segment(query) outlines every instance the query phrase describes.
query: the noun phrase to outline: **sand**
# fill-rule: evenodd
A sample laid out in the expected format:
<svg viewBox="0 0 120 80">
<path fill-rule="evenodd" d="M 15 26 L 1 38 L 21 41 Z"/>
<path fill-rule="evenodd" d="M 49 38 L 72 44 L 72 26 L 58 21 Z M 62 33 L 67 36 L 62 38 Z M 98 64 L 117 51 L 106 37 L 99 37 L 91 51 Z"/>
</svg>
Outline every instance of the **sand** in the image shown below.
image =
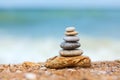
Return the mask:
<svg viewBox="0 0 120 80">
<path fill-rule="evenodd" d="M 7 65 L 3 64 L 0 65 L 0 80 L 120 80 L 120 60 L 115 60 L 117 61 L 108 61 L 96 62 L 92 62 L 92 64 L 90 68 L 83 68 L 77 67 L 71 68 L 55 69 L 49 69 L 45 67 L 44 68 L 44 63 L 37 63 L 29 62 L 25 62 L 21 64 L 11 64 Z"/>
</svg>

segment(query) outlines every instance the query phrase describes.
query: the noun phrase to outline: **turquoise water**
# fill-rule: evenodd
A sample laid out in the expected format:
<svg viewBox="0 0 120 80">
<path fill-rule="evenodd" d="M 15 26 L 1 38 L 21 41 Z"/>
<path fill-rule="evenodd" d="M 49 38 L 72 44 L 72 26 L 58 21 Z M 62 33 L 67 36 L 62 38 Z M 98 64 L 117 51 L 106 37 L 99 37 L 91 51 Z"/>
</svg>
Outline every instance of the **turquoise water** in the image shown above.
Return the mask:
<svg viewBox="0 0 120 80">
<path fill-rule="evenodd" d="M 25 61 L 34 61 L 39 62 L 44 61 L 49 58 L 54 56 L 59 55 L 60 46 L 59 46 L 63 39 L 65 28 L 69 26 L 75 26 L 77 30 L 80 34 L 79 34 L 81 46 L 80 48 L 84 51 L 84 55 L 90 56 L 89 57 L 93 60 L 91 61 L 106 60 L 112 60 L 119 59 L 120 57 L 120 28 L 120 10 L 102 9 L 89 9 L 71 10 L 67 10 L 63 9 L 59 10 L 51 9 L 52 10 L 44 9 L 40 9 L 30 10 L 27 9 L 23 10 L 0 10 L 0 64 L 3 63 L 19 63 Z"/>
<path fill-rule="evenodd" d="M 120 37 L 119 33 L 120 35 L 120 10 L 102 9 L 94 10 L 96 9 L 89 9 L 71 10 L 57 10 L 51 9 L 53 10 L 42 9 L 38 10 L 40 9 L 31 10 L 27 9 L 29 10 L 1 10 L 0 13 L 0 29 L 12 35 L 28 36 L 35 37 L 45 37 L 50 36 L 55 37 L 63 35 L 63 34 L 60 33 L 63 32 L 65 27 L 70 26 L 75 26 L 80 33 L 86 35 L 92 36 L 107 37 L 114 38 L 118 38 Z"/>
</svg>

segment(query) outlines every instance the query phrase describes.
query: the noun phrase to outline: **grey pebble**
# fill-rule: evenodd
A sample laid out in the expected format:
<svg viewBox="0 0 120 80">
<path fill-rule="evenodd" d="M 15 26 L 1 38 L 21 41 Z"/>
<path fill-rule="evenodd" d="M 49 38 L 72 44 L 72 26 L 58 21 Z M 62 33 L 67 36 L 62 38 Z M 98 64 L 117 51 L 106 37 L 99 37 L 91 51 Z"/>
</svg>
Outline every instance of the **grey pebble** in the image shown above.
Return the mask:
<svg viewBox="0 0 120 80">
<path fill-rule="evenodd" d="M 80 47 L 81 46 L 80 43 L 76 42 L 62 42 L 60 46 L 62 48 L 66 50 L 72 50 Z"/>
<path fill-rule="evenodd" d="M 74 42 L 79 41 L 79 37 L 77 36 L 65 36 L 63 39 L 66 41 L 70 42 Z"/>
</svg>

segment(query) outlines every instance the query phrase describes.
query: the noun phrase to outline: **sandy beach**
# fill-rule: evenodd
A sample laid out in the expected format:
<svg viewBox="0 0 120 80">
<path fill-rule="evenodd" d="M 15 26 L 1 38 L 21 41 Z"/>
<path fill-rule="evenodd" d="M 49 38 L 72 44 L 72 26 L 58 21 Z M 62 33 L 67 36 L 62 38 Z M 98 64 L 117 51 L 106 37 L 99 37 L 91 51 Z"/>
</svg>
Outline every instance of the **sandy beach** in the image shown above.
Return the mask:
<svg viewBox="0 0 120 80">
<path fill-rule="evenodd" d="M 11 64 L 7 65 L 3 64 L 0 65 L 0 79 L 3 80 L 120 80 L 120 61 L 118 60 L 114 60 L 116 61 L 108 61 L 96 62 L 92 62 L 92 64 L 90 68 L 83 68 L 77 67 L 71 68 L 55 69 L 51 69 L 44 67 L 44 63 L 25 62 L 21 64 Z"/>
</svg>

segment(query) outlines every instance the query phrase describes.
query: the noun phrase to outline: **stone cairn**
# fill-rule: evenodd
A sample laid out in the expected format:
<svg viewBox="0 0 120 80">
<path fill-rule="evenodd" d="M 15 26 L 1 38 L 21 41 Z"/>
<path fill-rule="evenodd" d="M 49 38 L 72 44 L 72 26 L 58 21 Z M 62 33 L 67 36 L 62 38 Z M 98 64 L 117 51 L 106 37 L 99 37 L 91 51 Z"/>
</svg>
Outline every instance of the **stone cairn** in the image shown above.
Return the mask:
<svg viewBox="0 0 120 80">
<path fill-rule="evenodd" d="M 90 67 L 91 63 L 91 61 L 89 57 L 83 56 L 82 57 L 83 51 L 80 49 L 78 49 L 81 45 L 79 42 L 78 32 L 74 30 L 76 29 L 73 27 L 68 27 L 67 29 L 66 27 L 65 36 L 63 39 L 64 39 L 64 43 L 63 41 L 60 46 L 60 47 L 63 49 L 59 51 L 60 56 L 56 56 L 47 60 L 45 64 L 46 67 L 49 68 L 53 68 L 55 69 L 69 67 Z"/>
<path fill-rule="evenodd" d="M 61 56 L 68 57 L 79 56 L 83 54 L 83 51 L 79 49 L 76 48 L 78 48 L 82 45 L 77 41 L 79 41 L 79 37 L 75 35 L 79 34 L 78 33 L 77 30 L 76 32 L 74 27 L 70 27 L 66 28 L 65 36 L 66 35 L 63 39 L 64 39 L 64 41 L 63 43 L 61 43 L 60 47 L 64 49 L 59 51 L 61 52 L 59 52 Z"/>
</svg>

